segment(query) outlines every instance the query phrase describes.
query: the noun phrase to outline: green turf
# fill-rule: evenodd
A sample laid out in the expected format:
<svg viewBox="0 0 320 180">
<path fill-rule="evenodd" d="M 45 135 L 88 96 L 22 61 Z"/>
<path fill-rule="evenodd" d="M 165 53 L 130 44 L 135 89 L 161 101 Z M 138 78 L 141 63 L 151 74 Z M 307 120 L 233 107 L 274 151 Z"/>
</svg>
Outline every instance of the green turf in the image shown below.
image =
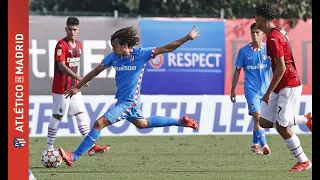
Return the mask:
<svg viewBox="0 0 320 180">
<path fill-rule="evenodd" d="M 46 142 L 46 138 L 30 138 L 30 166 L 35 176 L 40 180 L 102 180 L 106 179 L 113 180 L 182 180 L 186 179 L 199 180 L 299 180 L 305 180 L 312 179 L 312 170 L 296 173 L 290 173 L 286 171 L 297 162 L 293 156 L 292 156 L 279 135 L 268 135 L 267 140 L 272 152 L 271 156 L 257 155 L 252 154 L 249 150 L 251 143 L 251 136 L 239 136 L 235 135 L 229 136 L 172 136 L 126 137 L 101 137 L 98 144 L 110 144 L 111 148 L 108 152 L 91 157 L 86 154 L 79 159 L 72 167 L 68 167 L 64 164 L 57 168 L 47 169 L 43 167 L 40 161 L 41 154 L 44 149 Z M 67 150 L 74 150 L 78 145 L 82 138 L 78 137 L 58 137 L 56 140 L 56 147 L 63 147 Z M 298 135 L 301 141 L 305 152 L 312 161 L 312 135 Z"/>
</svg>

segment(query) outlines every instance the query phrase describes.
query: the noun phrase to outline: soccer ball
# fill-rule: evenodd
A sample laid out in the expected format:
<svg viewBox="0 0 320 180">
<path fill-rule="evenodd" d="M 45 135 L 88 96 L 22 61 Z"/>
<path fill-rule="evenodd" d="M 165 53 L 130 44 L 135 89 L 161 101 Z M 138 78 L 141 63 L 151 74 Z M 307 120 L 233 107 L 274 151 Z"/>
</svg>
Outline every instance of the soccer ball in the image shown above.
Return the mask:
<svg viewBox="0 0 320 180">
<path fill-rule="evenodd" d="M 43 151 L 41 159 L 41 161 L 44 167 L 49 168 L 56 168 L 60 166 L 62 162 L 62 158 L 57 149 L 51 149 Z"/>
</svg>

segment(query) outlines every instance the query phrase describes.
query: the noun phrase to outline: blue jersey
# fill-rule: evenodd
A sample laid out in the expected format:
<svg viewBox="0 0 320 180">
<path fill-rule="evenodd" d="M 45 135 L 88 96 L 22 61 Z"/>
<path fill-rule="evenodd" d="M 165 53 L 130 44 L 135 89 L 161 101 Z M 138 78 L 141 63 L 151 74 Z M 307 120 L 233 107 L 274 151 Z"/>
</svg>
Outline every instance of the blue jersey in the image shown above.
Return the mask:
<svg viewBox="0 0 320 180">
<path fill-rule="evenodd" d="M 140 103 L 140 93 L 141 83 L 146 63 L 153 57 L 154 48 L 133 48 L 129 55 L 125 57 L 119 57 L 113 52 L 103 59 L 101 63 L 104 67 L 108 67 L 112 66 L 115 68 L 116 72 L 115 78 L 117 90 L 115 98 L 118 100 L 124 100 L 133 101 L 136 103 Z"/>
<path fill-rule="evenodd" d="M 235 66 L 238 68 L 243 68 L 245 72 L 244 88 L 250 90 L 252 90 L 258 94 L 258 95 L 263 96 L 265 93 L 270 83 L 270 79 L 271 65 L 270 60 L 267 55 L 266 46 L 267 45 L 263 44 L 263 47 L 259 49 L 255 49 L 255 50 L 252 48 L 250 43 L 241 48 L 238 53 L 238 54 Z"/>
</svg>

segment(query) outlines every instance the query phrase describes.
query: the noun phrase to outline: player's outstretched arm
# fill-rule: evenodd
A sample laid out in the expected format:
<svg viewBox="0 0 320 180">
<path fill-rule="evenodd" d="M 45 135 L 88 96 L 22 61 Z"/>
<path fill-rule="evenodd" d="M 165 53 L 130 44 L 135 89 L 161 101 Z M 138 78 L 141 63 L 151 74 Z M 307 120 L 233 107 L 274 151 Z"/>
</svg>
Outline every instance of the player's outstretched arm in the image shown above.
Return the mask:
<svg viewBox="0 0 320 180">
<path fill-rule="evenodd" d="M 190 40 L 192 40 L 199 36 L 200 36 L 200 34 L 198 28 L 195 26 L 193 26 L 193 27 L 189 33 L 189 34 L 171 43 L 164 46 L 158 47 L 155 50 L 153 54 L 154 54 L 154 57 L 160 54 L 161 54 L 174 51 L 176 49 L 186 42 Z"/>
<path fill-rule="evenodd" d="M 82 78 L 80 82 L 75 85 L 75 87 L 79 89 L 89 82 L 89 81 L 93 79 L 104 70 L 105 70 L 105 67 L 103 65 L 99 64 L 98 66 L 89 72 L 86 76 Z"/>
</svg>

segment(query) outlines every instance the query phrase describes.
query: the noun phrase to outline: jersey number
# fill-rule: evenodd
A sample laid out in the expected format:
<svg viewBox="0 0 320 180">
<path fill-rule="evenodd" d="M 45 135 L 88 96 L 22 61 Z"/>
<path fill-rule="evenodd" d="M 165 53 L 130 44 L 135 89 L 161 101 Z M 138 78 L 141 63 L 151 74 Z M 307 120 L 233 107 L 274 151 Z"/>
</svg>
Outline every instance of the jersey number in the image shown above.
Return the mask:
<svg viewBox="0 0 320 180">
<path fill-rule="evenodd" d="M 283 108 L 279 106 L 278 115 L 282 109 Z"/>
</svg>

